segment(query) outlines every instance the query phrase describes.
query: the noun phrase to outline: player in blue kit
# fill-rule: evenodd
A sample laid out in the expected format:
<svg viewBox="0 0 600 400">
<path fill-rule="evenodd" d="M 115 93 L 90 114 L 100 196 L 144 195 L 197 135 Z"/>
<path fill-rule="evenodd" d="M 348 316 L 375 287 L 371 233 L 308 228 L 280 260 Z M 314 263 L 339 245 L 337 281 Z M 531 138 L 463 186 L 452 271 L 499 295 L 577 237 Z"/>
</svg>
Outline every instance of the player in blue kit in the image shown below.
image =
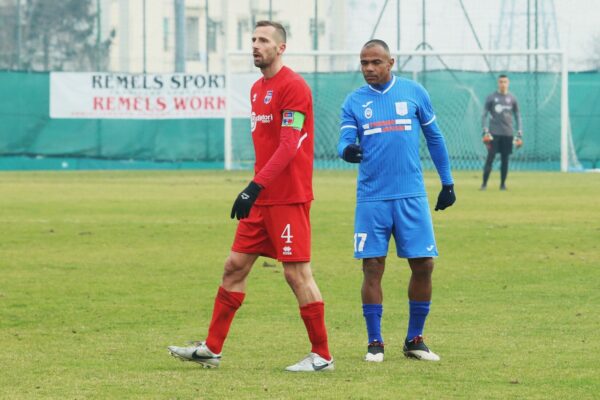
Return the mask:
<svg viewBox="0 0 600 400">
<path fill-rule="evenodd" d="M 366 42 L 360 54 L 361 70 L 367 83 L 348 95 L 342 107 L 338 155 L 349 163 L 359 163 L 354 241 L 354 257 L 362 260 L 364 276 L 362 290 L 363 313 L 366 322 L 369 342 L 365 361 L 383 362 L 384 346 L 381 327 L 383 293 L 381 287 L 390 236 L 394 236 L 398 257 L 407 258 L 412 272 L 408 288 L 409 308 L 408 330 L 403 349 L 404 356 L 431 361 L 438 361 L 440 357 L 427 348 L 423 340 L 423 328 L 430 309 L 432 286 L 433 257 L 438 255 L 427 197 L 423 180 L 419 151 L 420 131 L 424 134 L 430 154 L 441 179 L 442 187 L 435 210 L 444 210 L 456 201 L 447 149 L 426 90 L 416 82 L 395 76 L 391 72 L 394 62 L 386 42 L 377 39 Z"/>
</svg>

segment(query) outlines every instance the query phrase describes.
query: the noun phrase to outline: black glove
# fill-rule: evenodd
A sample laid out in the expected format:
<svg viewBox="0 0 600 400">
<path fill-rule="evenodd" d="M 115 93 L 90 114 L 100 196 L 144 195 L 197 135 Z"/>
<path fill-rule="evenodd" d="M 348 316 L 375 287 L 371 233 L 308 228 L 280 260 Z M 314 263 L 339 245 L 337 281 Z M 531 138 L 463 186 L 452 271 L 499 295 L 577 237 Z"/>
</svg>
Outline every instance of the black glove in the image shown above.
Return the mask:
<svg viewBox="0 0 600 400">
<path fill-rule="evenodd" d="M 256 200 L 259 194 L 262 189 L 263 188 L 252 180 L 247 187 L 238 195 L 233 205 L 231 212 L 231 218 L 243 219 L 248 217 L 250 210 L 252 206 Z"/>
<path fill-rule="evenodd" d="M 456 199 L 454 189 L 454 185 L 453 184 L 449 185 L 443 185 L 438 197 L 438 200 L 434 211 L 443 210 L 447 208 L 451 206 L 455 203 Z"/>
<path fill-rule="evenodd" d="M 359 145 L 355 144 L 349 144 L 343 151 L 343 153 L 342 158 L 346 161 L 350 163 L 359 163 L 361 162 L 363 158 L 362 149 Z"/>
</svg>

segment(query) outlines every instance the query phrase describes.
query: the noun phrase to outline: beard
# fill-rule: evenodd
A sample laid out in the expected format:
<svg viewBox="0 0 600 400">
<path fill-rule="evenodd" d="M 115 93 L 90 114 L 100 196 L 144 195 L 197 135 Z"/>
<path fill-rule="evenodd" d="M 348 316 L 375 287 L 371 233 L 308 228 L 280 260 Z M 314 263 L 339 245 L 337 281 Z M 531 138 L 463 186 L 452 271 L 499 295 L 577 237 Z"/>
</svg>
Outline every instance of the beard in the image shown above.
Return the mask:
<svg viewBox="0 0 600 400">
<path fill-rule="evenodd" d="M 255 67 L 262 69 L 268 67 L 273 63 L 274 57 L 269 57 L 269 55 L 259 55 L 259 57 L 253 59 Z"/>
<path fill-rule="evenodd" d="M 255 67 L 263 69 L 262 68 L 268 67 L 266 66 L 270 65 L 267 63 L 262 59 L 255 59 L 254 62 Z"/>
</svg>

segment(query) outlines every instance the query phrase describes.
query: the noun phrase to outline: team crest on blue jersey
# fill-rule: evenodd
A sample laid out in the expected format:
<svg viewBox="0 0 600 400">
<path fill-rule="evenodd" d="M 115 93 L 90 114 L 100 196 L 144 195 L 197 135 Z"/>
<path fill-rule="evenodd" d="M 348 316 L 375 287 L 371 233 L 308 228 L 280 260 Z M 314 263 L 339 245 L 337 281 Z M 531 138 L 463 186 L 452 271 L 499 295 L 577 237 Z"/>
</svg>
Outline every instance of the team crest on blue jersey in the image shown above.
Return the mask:
<svg viewBox="0 0 600 400">
<path fill-rule="evenodd" d="M 368 107 L 364 110 L 364 114 L 365 118 L 370 119 L 372 117 L 373 113 L 371 108 L 369 107 Z"/>
<path fill-rule="evenodd" d="M 269 104 L 272 98 L 273 94 L 273 90 L 268 90 L 264 98 L 264 104 Z"/>
<path fill-rule="evenodd" d="M 408 106 L 407 102 L 395 102 L 396 113 L 401 116 L 404 116 L 408 114 Z"/>
</svg>

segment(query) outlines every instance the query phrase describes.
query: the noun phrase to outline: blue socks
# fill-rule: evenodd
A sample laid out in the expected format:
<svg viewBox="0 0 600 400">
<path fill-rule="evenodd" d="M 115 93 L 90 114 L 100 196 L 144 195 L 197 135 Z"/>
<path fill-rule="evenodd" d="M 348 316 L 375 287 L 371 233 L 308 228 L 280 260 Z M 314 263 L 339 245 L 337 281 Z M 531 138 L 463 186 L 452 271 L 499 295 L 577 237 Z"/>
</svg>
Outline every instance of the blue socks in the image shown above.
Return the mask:
<svg viewBox="0 0 600 400">
<path fill-rule="evenodd" d="M 411 340 L 417 336 L 422 336 L 424 327 L 425 321 L 430 309 L 431 301 L 415 301 L 409 300 L 409 320 L 407 336 L 407 340 Z"/>
<path fill-rule="evenodd" d="M 409 322 L 408 326 L 407 339 L 410 340 L 417 336 L 422 336 L 426 319 L 430 309 L 430 301 L 411 301 L 409 303 Z M 369 343 L 375 341 L 384 342 L 381 333 L 381 321 L 383 310 L 382 304 L 363 304 L 363 314 L 366 323 Z"/>
<path fill-rule="evenodd" d="M 363 304 L 363 314 L 367 327 L 368 337 L 369 343 L 376 341 L 383 343 L 383 340 L 381 334 L 381 321 L 383 310 L 382 304 Z"/>
</svg>

